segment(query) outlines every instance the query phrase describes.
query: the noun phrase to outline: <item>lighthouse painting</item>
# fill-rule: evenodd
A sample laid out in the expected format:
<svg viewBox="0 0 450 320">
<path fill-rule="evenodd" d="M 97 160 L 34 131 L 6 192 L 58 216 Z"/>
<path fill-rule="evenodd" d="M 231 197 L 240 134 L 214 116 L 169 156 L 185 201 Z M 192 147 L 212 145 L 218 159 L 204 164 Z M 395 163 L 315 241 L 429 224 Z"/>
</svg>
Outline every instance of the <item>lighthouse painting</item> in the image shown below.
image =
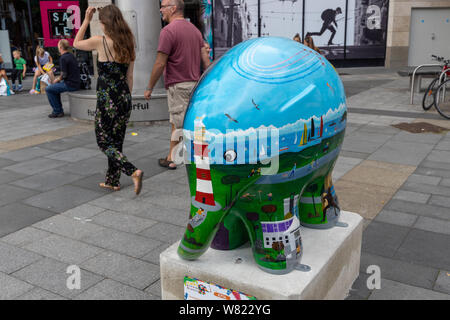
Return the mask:
<svg viewBox="0 0 450 320">
<path fill-rule="evenodd" d="M 215 201 L 211 177 L 210 162 L 208 144 L 206 136 L 206 129 L 201 118 L 196 121 L 194 133 L 194 161 L 196 168 L 196 191 L 195 195 L 192 199 L 192 206 L 198 209 L 191 218 L 189 222 L 190 228 L 195 228 L 203 223 L 207 216 L 207 212 L 213 212 L 221 209 L 221 205 Z"/>
</svg>

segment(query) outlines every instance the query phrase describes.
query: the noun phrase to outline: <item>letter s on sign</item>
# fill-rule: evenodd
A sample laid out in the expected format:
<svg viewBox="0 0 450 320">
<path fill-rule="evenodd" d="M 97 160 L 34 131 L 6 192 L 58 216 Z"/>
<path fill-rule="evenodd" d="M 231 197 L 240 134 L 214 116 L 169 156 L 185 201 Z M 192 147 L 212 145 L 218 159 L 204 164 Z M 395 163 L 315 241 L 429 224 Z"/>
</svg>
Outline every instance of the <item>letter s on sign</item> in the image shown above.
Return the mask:
<svg viewBox="0 0 450 320">
<path fill-rule="evenodd" d="M 67 27 L 70 29 L 80 29 L 81 25 L 81 14 L 80 7 L 76 5 L 72 5 L 67 8 L 66 12 L 71 15 L 68 19 L 67 23 Z"/>
</svg>

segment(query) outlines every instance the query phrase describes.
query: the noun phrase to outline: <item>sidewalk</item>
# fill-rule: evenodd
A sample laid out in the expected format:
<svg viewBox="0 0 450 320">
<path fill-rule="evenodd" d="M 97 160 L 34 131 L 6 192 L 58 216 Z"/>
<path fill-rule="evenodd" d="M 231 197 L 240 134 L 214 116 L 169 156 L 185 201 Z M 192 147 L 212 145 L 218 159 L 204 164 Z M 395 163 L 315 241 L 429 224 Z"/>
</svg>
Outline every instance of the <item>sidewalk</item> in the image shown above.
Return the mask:
<svg viewBox="0 0 450 320">
<path fill-rule="evenodd" d="M 0 97 L 0 299 L 160 299 L 159 254 L 182 237 L 187 221 L 189 198 L 186 173 L 183 167 L 168 172 L 157 165 L 157 159 L 167 153 L 169 125 L 128 128 L 123 152 L 146 174 L 142 194 L 136 198 L 129 177 L 122 177 L 122 191 L 111 193 L 96 187 L 103 178 L 107 162 L 96 146 L 93 126 L 74 122 L 67 117 L 60 119 L 46 118 L 50 111 L 45 96 L 32 96 L 22 93 L 14 97 Z M 394 128 L 391 124 L 403 122 L 426 122 L 450 128 L 450 123 L 431 110 L 425 114 L 419 105 L 420 95 L 416 96 L 416 106 L 409 105 L 408 80 L 381 68 L 372 68 L 369 75 L 362 69 L 344 69 L 342 77 L 348 96 L 348 125 L 343 150 L 334 171 L 334 179 L 341 206 L 345 210 L 359 213 L 365 218 L 360 275 L 348 299 L 450 299 L 450 134 L 413 134 Z M 65 284 L 69 275 L 65 272 L 70 264 L 81 267 L 81 290 L 69 290 Z M 370 264 L 381 267 L 381 290 L 368 290 L 366 269 Z"/>
</svg>

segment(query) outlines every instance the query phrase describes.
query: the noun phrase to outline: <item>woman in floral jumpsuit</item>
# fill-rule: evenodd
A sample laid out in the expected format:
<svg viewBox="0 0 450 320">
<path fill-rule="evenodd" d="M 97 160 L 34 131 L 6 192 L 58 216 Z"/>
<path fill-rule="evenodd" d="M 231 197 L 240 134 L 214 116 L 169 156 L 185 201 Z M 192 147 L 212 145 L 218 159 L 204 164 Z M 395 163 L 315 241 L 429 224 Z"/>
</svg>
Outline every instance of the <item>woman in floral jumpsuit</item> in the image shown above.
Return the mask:
<svg viewBox="0 0 450 320">
<path fill-rule="evenodd" d="M 133 73 L 135 54 L 133 36 L 119 9 L 113 5 L 109 5 L 99 10 L 99 20 L 106 36 L 95 36 L 86 40 L 82 40 L 93 15 L 97 9 L 92 7 L 87 8 L 85 19 L 74 41 L 74 45 L 77 49 L 86 50 L 97 50 L 99 54 L 98 68 L 97 99 L 97 105 L 95 121 L 95 131 L 98 146 L 108 159 L 108 167 L 105 182 L 100 183 L 100 187 L 116 191 L 120 190 L 120 177 L 122 172 L 132 177 L 135 187 L 136 194 L 140 193 L 142 185 L 143 172 L 130 163 L 122 151 L 128 121 L 130 117 L 132 108 L 131 93 L 133 82 Z"/>
</svg>

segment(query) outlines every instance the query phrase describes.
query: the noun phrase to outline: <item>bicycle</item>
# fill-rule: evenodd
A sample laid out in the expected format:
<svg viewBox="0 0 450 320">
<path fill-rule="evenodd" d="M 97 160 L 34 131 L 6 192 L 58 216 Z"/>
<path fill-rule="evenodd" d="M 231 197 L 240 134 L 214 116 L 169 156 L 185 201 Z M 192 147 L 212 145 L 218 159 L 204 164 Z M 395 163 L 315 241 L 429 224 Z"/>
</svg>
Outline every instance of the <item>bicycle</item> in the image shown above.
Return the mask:
<svg viewBox="0 0 450 320">
<path fill-rule="evenodd" d="M 438 77 L 434 79 L 433 80 L 428 87 L 423 97 L 422 106 L 424 110 L 429 110 L 435 103 L 434 94 L 438 88 L 441 83 L 441 79 L 444 73 L 445 73 L 445 80 L 449 75 L 450 77 L 450 60 L 445 60 L 444 57 L 440 57 L 435 55 L 432 55 L 433 60 L 436 60 L 443 63 L 442 71 L 440 72 Z"/>
<path fill-rule="evenodd" d="M 442 116 L 447 119 L 450 119 L 450 96 L 449 92 L 446 91 L 450 89 L 450 79 L 448 79 L 441 83 L 434 93 L 434 105 L 436 109 L 439 113 Z"/>
</svg>

